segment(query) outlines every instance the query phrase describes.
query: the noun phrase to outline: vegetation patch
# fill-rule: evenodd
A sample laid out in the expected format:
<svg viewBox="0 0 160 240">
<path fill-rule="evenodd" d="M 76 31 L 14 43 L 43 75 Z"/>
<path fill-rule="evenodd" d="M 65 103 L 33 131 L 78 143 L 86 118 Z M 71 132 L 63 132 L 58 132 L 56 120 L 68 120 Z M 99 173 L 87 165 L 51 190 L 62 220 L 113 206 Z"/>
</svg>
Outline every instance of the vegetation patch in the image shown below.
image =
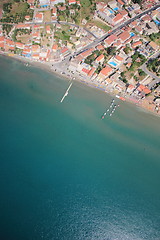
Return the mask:
<svg viewBox="0 0 160 240">
<path fill-rule="evenodd" d="M 141 69 L 138 69 L 138 72 L 139 76 L 144 76 L 144 77 L 148 75 Z"/>
<path fill-rule="evenodd" d="M 55 35 L 55 39 L 60 40 L 64 41 L 62 42 L 69 41 L 70 40 L 70 36 L 67 32 L 63 30 L 64 31 L 59 32 L 61 31 L 56 31 L 54 37 Z"/>
<path fill-rule="evenodd" d="M 129 71 L 136 71 L 142 64 L 146 62 L 146 58 L 141 54 L 137 52 L 136 52 L 132 55 L 131 59 L 132 57 L 132 63 L 130 69 L 129 67 Z"/>
<path fill-rule="evenodd" d="M 116 54 L 116 47 L 109 47 L 106 49 L 109 56 L 110 54 L 112 56 Z"/>
<path fill-rule="evenodd" d="M 18 41 L 17 38 L 17 36 L 28 35 L 30 35 L 31 31 L 32 30 L 26 29 L 15 29 L 12 36 L 13 41 Z"/>
<path fill-rule="evenodd" d="M 2 25 L 3 32 L 4 30 L 7 34 L 8 35 L 11 30 L 13 26 L 9 24 L 6 24 Z"/>
<path fill-rule="evenodd" d="M 160 32 L 156 33 L 152 33 L 151 35 L 149 35 L 150 40 L 155 42 L 156 44 L 160 46 Z"/>
<path fill-rule="evenodd" d="M 157 76 L 160 76 L 160 58 L 155 58 L 157 59 L 150 60 L 147 65 L 147 66 L 149 70 L 150 71 L 154 72 Z"/>
<path fill-rule="evenodd" d="M 74 22 L 73 21 L 77 24 L 81 23 L 80 22 L 80 6 L 77 4 L 73 4 L 69 6 L 66 5 L 65 8 L 65 10 L 61 10 L 61 6 L 62 7 L 65 5 L 62 3 L 58 4 L 57 5 L 57 12 L 58 16 L 57 20 L 60 21 Z M 72 11 L 73 13 L 70 12 Z"/>
<path fill-rule="evenodd" d="M 131 51 L 133 50 L 128 46 L 130 45 L 127 44 L 123 51 L 127 54 Z"/>
<path fill-rule="evenodd" d="M 81 21 L 85 18 L 87 21 L 92 19 L 95 11 L 96 9 L 96 2 L 95 4 L 94 0 L 81 0 L 81 3 L 80 16 Z"/>
<path fill-rule="evenodd" d="M 100 56 L 101 53 L 99 52 L 101 51 L 95 50 L 92 54 L 87 57 L 84 62 L 87 64 L 92 65 L 92 62 L 99 56 Z"/>
<path fill-rule="evenodd" d="M 15 23 L 24 22 L 26 14 L 27 16 L 28 14 L 31 18 L 32 20 L 33 16 L 33 9 L 32 11 L 29 7 L 29 4 L 26 2 L 25 1 L 17 2 L 11 1 L 13 2 L 5 3 L 3 5 L 3 18 L 0 20 L 3 22 L 11 23 Z"/>
<path fill-rule="evenodd" d="M 96 20 L 92 22 L 95 23 L 93 24 L 97 26 L 97 27 L 102 29 L 107 32 L 108 31 L 112 28 L 106 24 Z"/>
<path fill-rule="evenodd" d="M 119 78 L 120 80 L 127 84 L 128 82 L 125 75 L 126 72 L 124 71 L 125 72 L 121 72 L 120 76 L 121 75 Z"/>
</svg>

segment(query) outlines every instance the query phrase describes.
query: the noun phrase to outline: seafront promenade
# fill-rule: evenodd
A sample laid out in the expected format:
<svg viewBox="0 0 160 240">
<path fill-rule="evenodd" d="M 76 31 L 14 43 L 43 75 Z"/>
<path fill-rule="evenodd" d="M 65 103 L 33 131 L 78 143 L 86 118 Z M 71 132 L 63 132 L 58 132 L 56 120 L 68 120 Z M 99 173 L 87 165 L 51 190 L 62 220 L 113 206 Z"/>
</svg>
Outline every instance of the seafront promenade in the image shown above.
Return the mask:
<svg viewBox="0 0 160 240">
<path fill-rule="evenodd" d="M 23 23 L 15 23 L 7 11 L 5 13 L 1 23 L 4 31 L 0 31 L 0 42 L 1 54 L 5 54 L 10 57 L 14 57 L 20 60 L 36 64 L 65 78 L 76 80 L 119 97 L 125 100 L 130 101 L 143 107 L 159 115 L 160 104 L 158 100 L 160 95 L 159 85 L 160 81 L 159 74 L 159 68 L 153 66 L 151 73 L 147 68 L 147 62 L 155 56 L 159 56 L 159 32 L 156 20 L 160 10 L 160 4 L 155 2 L 149 7 L 141 6 L 137 4 L 126 4 L 122 1 L 115 0 L 114 3 L 109 1 L 108 5 L 102 2 L 95 5 L 92 20 L 98 19 L 103 22 L 103 27 L 98 27 L 92 23 L 82 20 L 80 24 L 76 24 L 72 19 L 63 22 L 60 17 L 62 11 L 69 8 L 72 13 L 84 8 L 79 1 L 74 7 L 70 2 L 53 5 L 50 2 L 48 6 L 33 5 L 29 0 L 27 13 L 33 13 L 32 16 L 25 15 Z M 5 22 L 6 14 L 12 22 Z M 109 16 L 105 17 L 108 11 Z M 102 28 L 106 27 L 106 31 Z"/>
<path fill-rule="evenodd" d="M 96 88 L 96 89 L 104 92 L 111 95 L 111 96 L 116 97 L 117 93 L 114 89 L 109 86 L 105 86 L 105 85 L 99 82 L 98 84 L 97 81 L 92 81 L 88 78 L 81 75 L 75 72 L 72 72 L 67 69 L 67 65 L 65 65 L 65 61 L 63 64 L 59 63 L 54 65 L 48 62 L 38 62 L 33 60 L 27 61 L 29 60 L 25 58 L 20 56 L 4 54 L 4 52 L 0 52 L 0 54 L 5 56 L 8 57 L 14 58 L 17 60 L 24 62 L 26 65 L 26 67 L 30 67 L 30 64 L 36 67 L 43 69 L 52 73 L 55 75 L 57 75 L 61 78 L 68 80 L 72 80 L 72 82 L 76 81 L 80 82 L 85 85 L 92 88 Z M 143 108 L 154 114 L 158 116 L 160 115 L 160 112 L 155 112 L 154 105 L 153 105 L 146 100 L 137 99 L 136 97 L 133 97 L 126 93 L 126 94 L 117 95 L 120 97 L 131 103 Z"/>
</svg>

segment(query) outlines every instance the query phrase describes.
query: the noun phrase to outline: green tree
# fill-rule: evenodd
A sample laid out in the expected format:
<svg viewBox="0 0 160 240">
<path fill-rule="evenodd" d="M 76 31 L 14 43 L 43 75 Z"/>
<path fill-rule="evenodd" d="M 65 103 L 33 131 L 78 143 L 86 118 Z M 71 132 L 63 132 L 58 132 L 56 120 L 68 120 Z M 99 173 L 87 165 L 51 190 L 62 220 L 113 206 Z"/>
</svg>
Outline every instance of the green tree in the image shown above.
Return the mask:
<svg viewBox="0 0 160 240">
<path fill-rule="evenodd" d="M 142 69 L 138 69 L 138 72 L 140 76 L 146 76 L 146 74 Z"/>
<path fill-rule="evenodd" d="M 116 47 L 108 47 L 107 49 L 107 53 L 110 55 L 114 55 L 116 51 Z"/>
</svg>

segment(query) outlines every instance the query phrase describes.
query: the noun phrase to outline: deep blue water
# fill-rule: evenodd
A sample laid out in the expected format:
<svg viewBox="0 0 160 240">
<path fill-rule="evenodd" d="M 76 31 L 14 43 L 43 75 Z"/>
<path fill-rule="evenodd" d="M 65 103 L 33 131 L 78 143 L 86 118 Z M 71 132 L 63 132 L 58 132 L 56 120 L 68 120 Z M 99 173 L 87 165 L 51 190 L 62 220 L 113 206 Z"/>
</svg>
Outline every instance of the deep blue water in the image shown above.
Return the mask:
<svg viewBox="0 0 160 240">
<path fill-rule="evenodd" d="M 98 90 L 89 88 L 79 83 L 74 83 L 67 98 L 60 104 L 60 100 L 69 84 L 68 82 L 35 67 L 27 67 L 22 63 L 0 56 L 0 197 L 0 240 L 7 240 L 42 240 L 85 240 L 160 240 L 160 119 L 130 104 L 114 100 L 121 105 L 115 112 L 112 117 L 108 117 L 104 120 L 100 120 L 102 113 L 110 104 L 112 97 Z"/>
</svg>

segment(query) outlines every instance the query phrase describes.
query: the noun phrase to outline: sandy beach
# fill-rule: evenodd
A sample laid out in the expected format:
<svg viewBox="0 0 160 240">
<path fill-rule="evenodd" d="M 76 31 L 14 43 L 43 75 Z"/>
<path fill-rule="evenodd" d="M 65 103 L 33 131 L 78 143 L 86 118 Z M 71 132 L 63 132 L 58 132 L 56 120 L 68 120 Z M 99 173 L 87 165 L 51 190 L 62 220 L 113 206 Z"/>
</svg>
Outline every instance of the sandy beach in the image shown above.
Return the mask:
<svg viewBox="0 0 160 240">
<path fill-rule="evenodd" d="M 10 55 L 7 53 L 0 51 L 0 54 L 4 56 L 13 58 L 26 64 L 26 68 L 30 66 L 30 64 L 37 67 L 45 70 L 57 75 L 57 76 L 62 77 L 67 80 L 77 81 L 80 82 L 85 85 L 107 93 L 114 97 L 120 97 L 114 92 L 112 90 L 111 92 L 109 87 L 99 83 L 91 81 L 92 80 L 88 79 L 84 76 L 82 76 L 79 74 L 68 71 L 66 67 L 65 68 L 63 62 L 56 63 L 46 62 L 39 62 L 34 60 L 28 59 L 27 59 L 24 57 L 16 55 Z M 125 98 L 125 101 L 129 102 L 140 107 L 149 112 L 157 116 L 160 116 L 160 111 L 156 111 L 155 109 L 155 105 L 152 103 L 151 99 L 147 99 L 139 100 L 138 101 L 134 99 L 129 95 L 128 96 L 127 94 L 119 96 Z"/>
</svg>

